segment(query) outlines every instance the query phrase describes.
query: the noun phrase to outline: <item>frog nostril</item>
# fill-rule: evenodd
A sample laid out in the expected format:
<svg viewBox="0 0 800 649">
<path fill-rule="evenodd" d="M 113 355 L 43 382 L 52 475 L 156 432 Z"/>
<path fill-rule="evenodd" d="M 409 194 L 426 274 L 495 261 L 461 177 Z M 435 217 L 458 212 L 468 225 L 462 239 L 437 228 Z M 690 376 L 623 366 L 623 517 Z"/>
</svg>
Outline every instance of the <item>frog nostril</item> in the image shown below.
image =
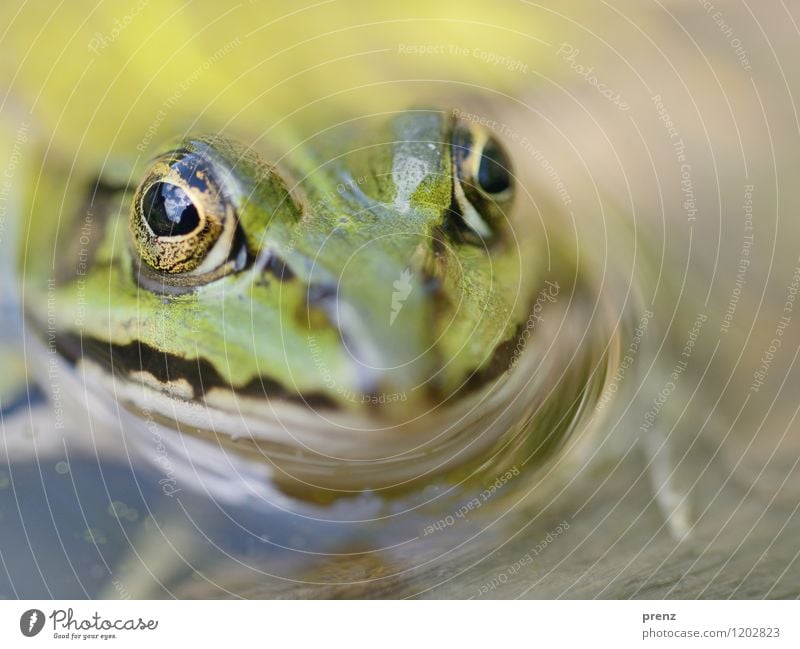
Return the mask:
<svg viewBox="0 0 800 649">
<path fill-rule="evenodd" d="M 263 265 L 263 272 L 271 275 L 280 281 L 289 281 L 295 278 L 295 274 L 286 262 L 286 261 L 272 251 Z"/>
<path fill-rule="evenodd" d="M 337 289 L 335 285 L 326 283 L 322 284 L 310 284 L 307 291 L 307 299 L 309 306 L 322 307 L 328 307 L 337 299 Z"/>
</svg>

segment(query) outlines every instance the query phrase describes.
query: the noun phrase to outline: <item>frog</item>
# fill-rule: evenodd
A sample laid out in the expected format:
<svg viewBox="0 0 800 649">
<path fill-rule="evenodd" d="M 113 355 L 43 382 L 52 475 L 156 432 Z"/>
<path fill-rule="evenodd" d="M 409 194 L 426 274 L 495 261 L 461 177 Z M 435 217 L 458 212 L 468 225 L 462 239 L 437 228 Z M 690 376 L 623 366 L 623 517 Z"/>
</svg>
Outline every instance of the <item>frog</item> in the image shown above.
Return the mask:
<svg viewBox="0 0 800 649">
<path fill-rule="evenodd" d="M 84 459 L 97 457 L 108 476 L 136 475 L 135 493 L 81 495 L 80 508 L 153 513 L 119 539 L 116 527 L 95 522 L 75 538 L 96 540 L 101 532 L 114 548 L 132 548 L 112 566 L 99 596 L 118 597 L 118 582 L 136 597 L 183 596 L 373 596 L 372 579 L 415 591 L 437 575 L 413 580 L 413 568 L 446 557 L 467 566 L 504 534 L 480 534 L 483 527 L 513 524 L 520 516 L 502 518 L 510 507 L 543 507 L 582 469 L 602 422 L 595 408 L 619 358 L 621 327 L 607 315 L 594 282 L 603 280 L 561 233 L 571 225 L 566 215 L 527 179 L 502 135 L 460 109 L 408 108 L 331 125 L 284 148 L 273 139 L 229 133 L 190 133 L 168 140 L 141 159 L 110 161 L 72 181 L 68 168 L 49 160 L 30 194 L 19 254 L 25 354 L 46 406 L 22 408 L 24 424 L 39 434 L 15 436 L 14 449 L 31 447 L 37 463 L 48 457 L 68 475 L 92 473 Z M 236 559 L 210 551 L 205 536 L 228 534 Z M 210 577 L 200 585 L 180 571 L 186 556 L 197 558 L 193 569 Z M 134 567 L 142 561 L 159 569 L 155 581 Z"/>
<path fill-rule="evenodd" d="M 554 268 L 553 235 L 535 213 L 514 214 L 520 191 L 510 155 L 496 133 L 454 110 L 419 108 L 333 127 L 311 142 L 277 156 L 225 134 L 189 134 L 168 143 L 140 165 L 124 171 L 109 168 L 71 194 L 54 213 L 46 186 L 34 195 L 22 260 L 26 319 L 41 341 L 95 393 L 141 419 L 235 448 L 246 456 L 267 458 L 278 478 L 322 489 L 390 489 L 431 475 L 483 463 L 530 422 L 532 408 L 543 406 L 528 394 L 548 384 L 583 385 L 599 355 L 560 375 L 564 350 L 531 353 L 530 338 L 553 341 L 537 328 L 547 306 L 552 326 L 559 322 L 559 305 L 574 283 L 568 267 Z M 561 444 L 563 434 L 549 431 L 554 441 L 533 440 L 544 456 Z M 33 250 L 53 250 L 53 262 Z M 41 218 L 53 218 L 52 226 L 38 227 Z"/>
</svg>

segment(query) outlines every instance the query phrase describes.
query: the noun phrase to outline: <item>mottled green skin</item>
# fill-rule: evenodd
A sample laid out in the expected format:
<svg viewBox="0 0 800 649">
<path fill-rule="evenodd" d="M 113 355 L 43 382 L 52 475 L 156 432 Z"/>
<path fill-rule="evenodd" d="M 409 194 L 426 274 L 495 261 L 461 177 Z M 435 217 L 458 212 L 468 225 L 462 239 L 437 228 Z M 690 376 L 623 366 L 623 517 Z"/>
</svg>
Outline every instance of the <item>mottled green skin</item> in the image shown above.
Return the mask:
<svg viewBox="0 0 800 649">
<path fill-rule="evenodd" d="M 229 172 L 224 186 L 236 209 L 251 261 L 247 268 L 181 294 L 160 294 L 136 282 L 136 254 L 127 231 L 133 189 L 147 171 L 142 162 L 131 174 L 120 174 L 129 190 L 92 194 L 93 185 L 63 186 L 61 178 L 43 178 L 33 199 L 30 225 L 22 254 L 29 316 L 44 330 L 47 318 L 45 293 L 48 278 L 56 277 L 52 294 L 56 331 L 120 345 L 138 342 L 177 358 L 208 362 L 233 389 L 264 380 L 279 384 L 290 395 L 322 395 L 340 407 L 363 407 L 365 395 L 399 396 L 408 402 L 439 401 L 455 393 L 474 373 L 486 370 L 500 343 L 514 340 L 542 279 L 541 243 L 520 224 L 500 224 L 490 248 L 458 239 L 451 210 L 453 173 L 450 151 L 451 114 L 438 111 L 408 111 L 386 118 L 358 122 L 312 139 L 271 165 L 258 152 L 224 138 L 187 138 L 182 146 L 204 151 Z M 394 284 L 409 269 L 411 289 L 391 325 Z M 267 250 L 292 272 L 290 277 L 262 270 Z M 88 236 L 80 240 L 88 209 L 92 214 Z M 93 359 L 91 344 L 81 352 Z M 313 297 L 338 294 L 338 300 Z M 115 367 L 115 379 L 125 379 Z"/>
</svg>

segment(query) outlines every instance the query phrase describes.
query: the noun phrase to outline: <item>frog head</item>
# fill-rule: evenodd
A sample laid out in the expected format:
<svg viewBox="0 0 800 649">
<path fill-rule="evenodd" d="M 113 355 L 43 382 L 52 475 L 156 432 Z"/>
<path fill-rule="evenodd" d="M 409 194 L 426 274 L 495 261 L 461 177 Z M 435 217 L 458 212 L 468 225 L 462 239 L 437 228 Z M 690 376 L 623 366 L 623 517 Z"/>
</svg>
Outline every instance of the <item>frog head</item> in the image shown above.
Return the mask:
<svg viewBox="0 0 800 649">
<path fill-rule="evenodd" d="M 403 452 L 425 452 L 408 430 L 414 421 L 432 437 L 461 408 L 475 408 L 474 396 L 512 368 L 512 358 L 543 278 L 542 243 L 534 223 L 516 224 L 510 213 L 517 189 L 510 159 L 496 136 L 482 127 L 444 110 L 410 110 L 377 120 L 335 127 L 271 162 L 258 148 L 220 135 L 191 135 L 162 148 L 134 184 L 94 183 L 86 206 L 62 222 L 54 246 L 59 257 L 57 347 L 71 362 L 84 364 L 122 404 L 182 428 L 249 443 L 262 454 L 265 440 L 273 441 L 272 455 L 298 451 L 361 460 L 375 460 L 373 441 L 390 439 Z M 432 413 L 438 418 L 436 427 L 425 417 Z"/>
</svg>

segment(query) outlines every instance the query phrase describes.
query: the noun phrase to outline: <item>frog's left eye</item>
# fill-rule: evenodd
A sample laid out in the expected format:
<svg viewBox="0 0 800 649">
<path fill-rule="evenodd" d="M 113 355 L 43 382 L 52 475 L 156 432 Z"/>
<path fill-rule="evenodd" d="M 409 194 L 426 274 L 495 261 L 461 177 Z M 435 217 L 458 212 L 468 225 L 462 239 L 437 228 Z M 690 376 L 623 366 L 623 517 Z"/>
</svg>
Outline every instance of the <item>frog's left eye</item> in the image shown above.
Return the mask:
<svg viewBox="0 0 800 649">
<path fill-rule="evenodd" d="M 144 264 L 151 270 L 170 275 L 181 274 L 203 276 L 217 271 L 230 260 L 237 226 L 234 206 L 224 193 L 218 173 L 211 162 L 198 153 L 176 151 L 157 158 L 134 196 L 130 221 L 130 230 L 134 246 Z"/>
<path fill-rule="evenodd" d="M 472 235 L 477 235 L 479 241 L 487 242 L 495 237 L 505 218 L 505 210 L 509 208 L 513 197 L 513 180 L 510 160 L 502 146 L 493 135 L 479 125 L 463 120 L 456 120 L 453 129 L 451 148 L 455 174 L 453 194 L 455 211 L 459 214 L 463 224 Z"/>
</svg>

